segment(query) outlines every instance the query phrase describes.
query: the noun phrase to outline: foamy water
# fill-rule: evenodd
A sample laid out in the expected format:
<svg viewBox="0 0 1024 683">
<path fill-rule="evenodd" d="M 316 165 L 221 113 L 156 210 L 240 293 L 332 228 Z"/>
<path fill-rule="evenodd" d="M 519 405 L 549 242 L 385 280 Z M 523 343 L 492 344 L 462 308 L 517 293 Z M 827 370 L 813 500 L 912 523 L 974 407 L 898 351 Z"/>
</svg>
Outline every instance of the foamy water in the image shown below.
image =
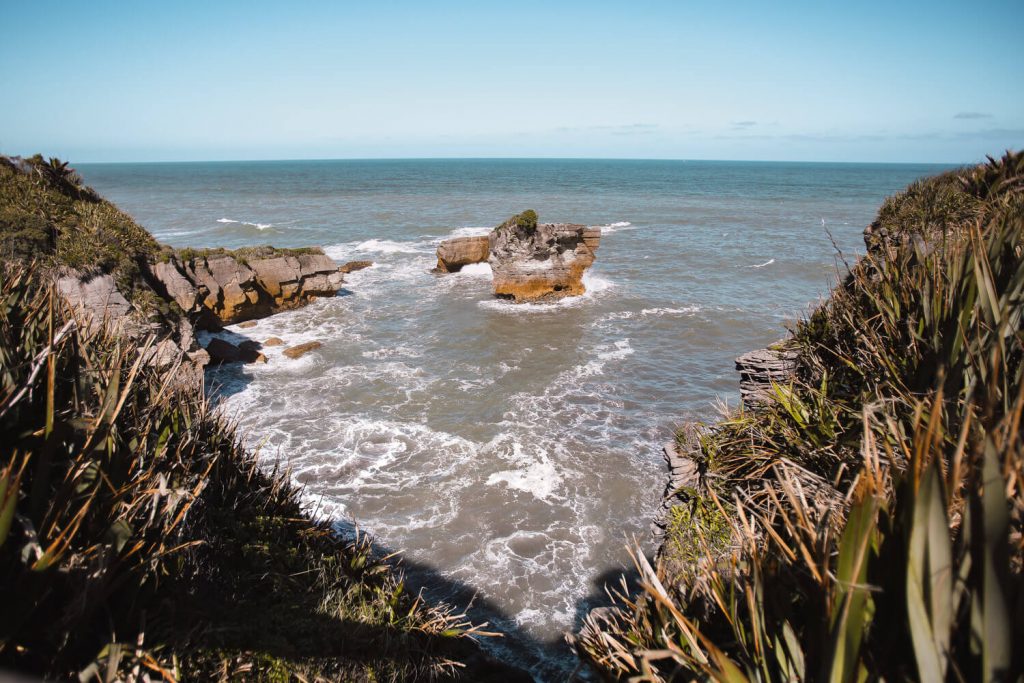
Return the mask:
<svg viewBox="0 0 1024 683">
<path fill-rule="evenodd" d="M 787 322 L 826 291 L 835 267 L 832 237 L 849 253 L 860 249 L 860 232 L 885 196 L 935 167 L 653 162 L 326 162 L 82 167 L 85 178 L 163 239 L 182 246 L 321 245 L 337 261 L 373 259 L 375 266 L 349 274 L 341 296 L 221 333 L 228 339 L 281 337 L 288 345 L 318 339 L 324 347 L 297 360 L 284 358 L 279 347 L 265 348 L 268 364 L 218 368 L 208 376 L 262 458 L 287 465 L 312 506 L 336 519 L 342 529 L 355 522 L 376 534 L 383 550 L 401 550 L 409 561 L 413 584 L 430 586 L 430 596 L 464 602 L 477 593 L 473 616 L 508 635 L 486 645 L 545 680 L 562 680 L 575 664 L 562 639 L 603 596 L 600 584 L 628 564 L 627 539 L 646 536 L 665 481 L 660 447 L 683 419 L 713 419 L 716 399 L 736 403 L 739 390 L 731 359 L 783 336 Z M 490 267 L 481 263 L 449 276 L 432 275 L 437 244 L 447 237 L 487 234 L 488 227 L 529 206 L 544 219 L 603 226 L 597 262 L 585 278 L 587 294 L 551 303 L 518 305 L 490 297 Z"/>
</svg>

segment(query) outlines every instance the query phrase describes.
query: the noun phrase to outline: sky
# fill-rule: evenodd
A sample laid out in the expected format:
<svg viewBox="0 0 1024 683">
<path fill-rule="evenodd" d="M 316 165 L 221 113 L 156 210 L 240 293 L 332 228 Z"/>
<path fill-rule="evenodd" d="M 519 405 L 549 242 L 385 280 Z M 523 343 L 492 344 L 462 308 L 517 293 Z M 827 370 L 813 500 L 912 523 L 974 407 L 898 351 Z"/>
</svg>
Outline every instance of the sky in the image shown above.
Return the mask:
<svg viewBox="0 0 1024 683">
<path fill-rule="evenodd" d="M 344 158 L 474 157 L 639 158 L 966 163 L 1024 146 L 1024 55 L 1018 36 L 1024 21 L 1024 0 L 961 2 L 712 2 L 623 0 L 476 2 L 369 0 L 362 2 L 200 2 L 0 0 L 0 153 L 54 155 L 76 162 Z"/>
</svg>

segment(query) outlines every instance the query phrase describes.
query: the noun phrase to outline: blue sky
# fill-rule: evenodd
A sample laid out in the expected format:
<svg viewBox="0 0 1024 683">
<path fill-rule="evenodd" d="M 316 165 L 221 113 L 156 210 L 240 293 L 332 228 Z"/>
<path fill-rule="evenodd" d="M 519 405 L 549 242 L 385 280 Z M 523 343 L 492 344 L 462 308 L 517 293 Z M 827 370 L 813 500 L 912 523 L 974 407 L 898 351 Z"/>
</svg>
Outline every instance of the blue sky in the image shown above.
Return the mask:
<svg viewBox="0 0 1024 683">
<path fill-rule="evenodd" d="M 416 157 L 559 157 L 964 162 L 1024 145 L 1024 57 L 1018 34 L 1024 23 L 1024 2 L 884 2 L 791 3 L 599 1 L 421 2 L 75 2 L 0 0 L 0 88 L 0 153 L 41 153 L 82 161 Z"/>
</svg>

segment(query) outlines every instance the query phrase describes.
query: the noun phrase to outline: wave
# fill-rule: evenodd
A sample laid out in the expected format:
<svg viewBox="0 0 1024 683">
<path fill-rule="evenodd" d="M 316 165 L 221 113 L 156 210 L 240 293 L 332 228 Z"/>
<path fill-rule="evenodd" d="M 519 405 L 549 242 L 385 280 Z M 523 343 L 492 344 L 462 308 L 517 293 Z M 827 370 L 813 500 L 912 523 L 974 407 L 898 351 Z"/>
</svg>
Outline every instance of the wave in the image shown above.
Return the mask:
<svg viewBox="0 0 1024 683">
<path fill-rule="evenodd" d="M 269 223 L 262 223 L 231 219 L 227 218 L 220 218 L 215 222 L 226 224 L 239 224 L 257 228 L 260 231 L 275 227 L 274 225 Z"/>
<path fill-rule="evenodd" d="M 761 264 L 752 265 L 746 266 L 749 268 L 762 268 L 772 264 L 776 261 L 773 257 L 767 261 Z"/>
<path fill-rule="evenodd" d="M 602 235 L 611 234 L 621 231 L 636 229 L 636 227 L 630 221 L 621 221 L 597 226 L 602 230 Z"/>
</svg>

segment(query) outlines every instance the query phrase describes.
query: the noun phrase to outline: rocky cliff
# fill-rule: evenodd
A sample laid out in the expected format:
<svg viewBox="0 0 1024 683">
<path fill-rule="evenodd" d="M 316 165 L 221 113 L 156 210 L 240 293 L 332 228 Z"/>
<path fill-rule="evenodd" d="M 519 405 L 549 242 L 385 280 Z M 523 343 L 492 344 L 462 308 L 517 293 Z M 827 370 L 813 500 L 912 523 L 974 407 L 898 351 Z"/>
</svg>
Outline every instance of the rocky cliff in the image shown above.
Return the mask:
<svg viewBox="0 0 1024 683">
<path fill-rule="evenodd" d="M 56 159 L 0 157 L 0 261 L 18 262 L 34 261 L 38 270 L 55 280 L 61 297 L 91 326 L 109 326 L 132 339 L 141 340 L 151 335 L 157 340 L 149 349 L 150 358 L 159 365 L 175 363 L 183 356 L 193 368 L 200 368 L 210 360 L 208 354 L 196 344 L 196 329 L 213 329 L 303 306 L 314 298 L 334 296 L 344 281 L 340 267 L 318 248 L 280 249 L 267 246 L 240 249 L 176 250 L 161 244 L 123 212 L 83 184 L 75 172 Z M 346 272 L 370 265 L 364 262 L 343 265 Z"/>
<path fill-rule="evenodd" d="M 232 252 L 219 251 L 207 256 L 197 256 L 184 260 L 174 257 L 147 266 L 161 294 L 174 301 L 184 312 L 197 315 L 205 325 L 231 324 L 264 317 L 273 313 L 302 306 L 313 298 L 334 296 L 344 280 L 338 266 L 332 259 L 316 249 L 298 250 L 281 250 L 264 247 L 238 255 Z"/>
<path fill-rule="evenodd" d="M 517 301 L 532 301 L 584 294 L 583 274 L 594 262 L 601 235 L 600 228 L 564 223 L 538 223 L 536 213 L 528 211 L 511 218 L 494 229 L 488 236 L 490 254 L 488 260 L 493 272 L 494 292 L 496 296 Z"/>
</svg>

